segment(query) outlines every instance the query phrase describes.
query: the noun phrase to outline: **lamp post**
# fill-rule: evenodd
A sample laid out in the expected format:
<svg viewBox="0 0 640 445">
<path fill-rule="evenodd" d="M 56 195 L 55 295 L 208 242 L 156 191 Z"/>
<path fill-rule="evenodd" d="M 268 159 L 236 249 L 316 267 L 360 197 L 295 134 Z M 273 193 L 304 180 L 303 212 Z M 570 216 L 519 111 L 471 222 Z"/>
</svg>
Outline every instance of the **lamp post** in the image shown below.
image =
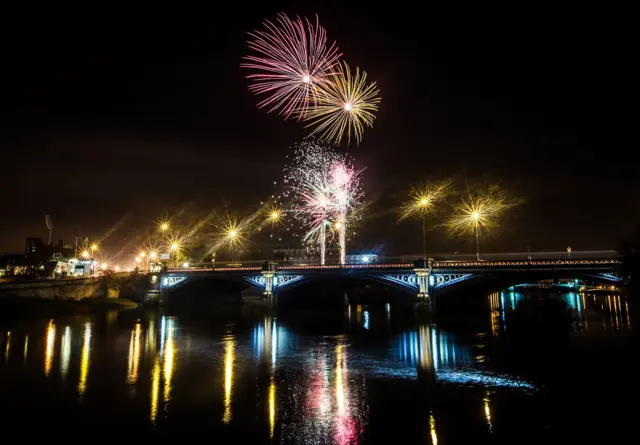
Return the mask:
<svg viewBox="0 0 640 445">
<path fill-rule="evenodd" d="M 177 242 L 173 242 L 170 247 L 171 251 L 175 253 L 175 260 L 176 268 L 180 267 L 179 266 L 179 260 L 180 248 L 180 244 Z"/>
<path fill-rule="evenodd" d="M 478 211 L 474 211 L 471 215 L 474 221 L 474 226 L 476 241 L 477 258 L 478 262 L 480 260 L 479 239 L 479 222 L 480 214 Z"/>
</svg>

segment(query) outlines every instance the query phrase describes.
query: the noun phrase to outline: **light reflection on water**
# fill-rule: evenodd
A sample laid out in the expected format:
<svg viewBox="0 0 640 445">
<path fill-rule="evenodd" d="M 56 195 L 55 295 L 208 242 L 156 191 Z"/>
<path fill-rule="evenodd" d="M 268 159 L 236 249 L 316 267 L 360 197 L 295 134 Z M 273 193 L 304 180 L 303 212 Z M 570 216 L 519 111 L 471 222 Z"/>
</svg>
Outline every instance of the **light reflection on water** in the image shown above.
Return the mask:
<svg viewBox="0 0 640 445">
<path fill-rule="evenodd" d="M 631 329 L 631 320 L 627 298 L 619 294 L 601 294 L 586 292 L 561 291 L 554 293 L 555 297 L 565 302 L 574 315 L 576 321 L 581 329 L 585 331 L 596 330 L 610 331 L 625 330 Z M 510 289 L 490 294 L 488 298 L 490 313 L 490 319 L 491 331 L 494 336 L 498 336 L 502 329 L 507 329 L 506 322 L 506 314 L 516 309 L 517 305 L 526 297 L 526 291 Z"/>
<path fill-rule="evenodd" d="M 0 390 L 6 390 L 10 382 L 6 373 L 14 367 L 26 370 L 33 368 L 47 386 L 64 389 L 70 384 L 73 394 L 72 404 L 90 400 L 105 404 L 106 413 L 112 403 L 118 404 L 123 416 L 135 407 L 143 407 L 144 419 L 132 416 L 138 428 L 163 428 L 184 417 L 204 418 L 198 429 L 239 428 L 273 442 L 346 444 L 366 442 L 376 400 L 371 398 L 400 387 L 408 388 L 407 398 L 427 398 L 414 392 L 416 382 L 463 391 L 474 391 L 468 399 L 487 433 L 500 431 L 500 417 L 505 415 L 496 398 L 504 390 L 528 397 L 534 388 L 531 383 L 516 376 L 492 372 L 463 340 L 435 325 L 407 323 L 409 328 L 391 330 L 396 312 L 385 306 L 378 312 L 370 308 L 355 307 L 346 309 L 358 326 L 351 334 L 352 323 L 342 333 L 329 335 L 301 334 L 280 318 L 269 316 L 248 319 L 238 316 L 214 332 L 203 330 L 183 319 L 151 313 L 141 318 L 120 319 L 107 330 L 98 318 L 79 321 L 57 319 L 38 325 L 28 332 L 2 331 L 3 366 L 0 372 Z M 629 327 L 626 301 L 618 296 L 597 296 L 569 293 L 563 296 L 576 312 L 598 309 L 595 314 L 605 316 L 608 329 Z M 513 308 L 522 297 L 516 291 L 490 295 L 491 331 L 499 332 L 504 321 L 504 313 Z M 431 404 L 421 415 L 424 439 L 437 444 L 442 424 L 448 423 Z M 30 394 L 30 385 L 14 389 L 21 394 Z M 402 406 L 382 406 L 385 410 L 403 410 Z M 118 397 L 120 390 L 127 396 Z"/>
</svg>

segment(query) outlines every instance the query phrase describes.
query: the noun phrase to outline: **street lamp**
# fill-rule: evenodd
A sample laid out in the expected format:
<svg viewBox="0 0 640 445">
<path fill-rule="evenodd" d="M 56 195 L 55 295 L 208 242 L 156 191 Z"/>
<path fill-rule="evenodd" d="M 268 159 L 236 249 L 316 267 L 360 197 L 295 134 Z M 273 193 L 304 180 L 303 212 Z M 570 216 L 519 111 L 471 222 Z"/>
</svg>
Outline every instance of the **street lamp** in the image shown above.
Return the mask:
<svg viewBox="0 0 640 445">
<path fill-rule="evenodd" d="M 471 216 L 474 222 L 474 226 L 476 241 L 477 254 L 477 258 L 478 262 L 480 260 L 479 245 L 479 220 L 481 216 L 480 212 L 478 211 L 474 211 Z"/>
<path fill-rule="evenodd" d="M 179 259 L 180 243 L 176 242 L 173 242 L 170 246 L 170 250 L 176 253 L 175 254 L 176 267 L 178 267 Z"/>
</svg>

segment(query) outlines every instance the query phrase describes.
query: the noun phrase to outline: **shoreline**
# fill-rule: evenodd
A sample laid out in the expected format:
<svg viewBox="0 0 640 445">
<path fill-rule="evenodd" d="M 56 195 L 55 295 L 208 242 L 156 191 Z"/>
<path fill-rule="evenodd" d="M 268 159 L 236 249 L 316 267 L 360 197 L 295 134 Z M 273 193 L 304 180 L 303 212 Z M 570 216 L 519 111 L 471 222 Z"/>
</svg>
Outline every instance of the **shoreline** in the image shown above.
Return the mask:
<svg viewBox="0 0 640 445">
<path fill-rule="evenodd" d="M 4 298 L 0 300 L 0 320 L 14 320 L 18 318 L 39 317 L 43 316 L 52 318 L 69 315 L 99 313 L 117 310 L 130 310 L 138 308 L 139 304 L 130 300 L 124 299 L 111 299 L 101 298 L 77 300 L 31 299 L 17 298 Z"/>
</svg>

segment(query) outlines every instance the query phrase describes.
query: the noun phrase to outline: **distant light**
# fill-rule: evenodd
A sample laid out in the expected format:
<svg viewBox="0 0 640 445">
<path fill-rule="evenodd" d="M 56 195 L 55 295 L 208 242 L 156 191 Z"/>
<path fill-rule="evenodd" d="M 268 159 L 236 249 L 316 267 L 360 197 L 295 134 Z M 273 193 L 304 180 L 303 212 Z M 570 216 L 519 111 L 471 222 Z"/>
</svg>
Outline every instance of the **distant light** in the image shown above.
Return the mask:
<svg viewBox="0 0 640 445">
<path fill-rule="evenodd" d="M 184 262 L 182 266 L 186 269 L 187 268 L 189 268 L 189 264 L 188 262 Z"/>
<path fill-rule="evenodd" d="M 114 270 L 117 271 L 121 270 L 120 269 L 120 267 L 119 266 L 115 266 Z"/>
<path fill-rule="evenodd" d="M 368 256 L 364 256 L 363 255 L 362 260 L 364 263 L 368 263 L 370 261 L 370 257 Z"/>
</svg>

